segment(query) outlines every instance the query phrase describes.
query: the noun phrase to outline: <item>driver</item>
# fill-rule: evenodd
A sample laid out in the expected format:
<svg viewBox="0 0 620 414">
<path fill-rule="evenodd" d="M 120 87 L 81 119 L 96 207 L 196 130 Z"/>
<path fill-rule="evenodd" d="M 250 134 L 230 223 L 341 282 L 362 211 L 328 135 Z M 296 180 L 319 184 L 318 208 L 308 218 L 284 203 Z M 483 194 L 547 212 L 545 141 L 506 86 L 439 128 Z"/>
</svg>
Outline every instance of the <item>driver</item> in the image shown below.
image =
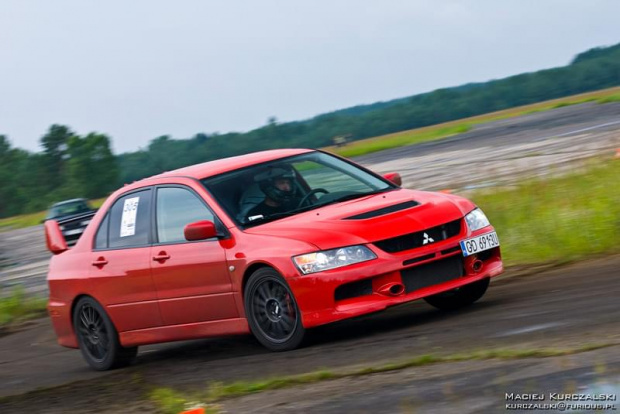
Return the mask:
<svg viewBox="0 0 620 414">
<path fill-rule="evenodd" d="M 258 182 L 260 188 L 265 195 L 265 199 L 253 208 L 249 210 L 247 216 L 250 221 L 258 218 L 267 217 L 274 214 L 286 212 L 295 208 L 299 201 L 294 181 L 295 177 L 295 173 L 290 167 L 284 166 L 272 166 L 266 171 L 257 175 L 254 180 Z"/>
</svg>

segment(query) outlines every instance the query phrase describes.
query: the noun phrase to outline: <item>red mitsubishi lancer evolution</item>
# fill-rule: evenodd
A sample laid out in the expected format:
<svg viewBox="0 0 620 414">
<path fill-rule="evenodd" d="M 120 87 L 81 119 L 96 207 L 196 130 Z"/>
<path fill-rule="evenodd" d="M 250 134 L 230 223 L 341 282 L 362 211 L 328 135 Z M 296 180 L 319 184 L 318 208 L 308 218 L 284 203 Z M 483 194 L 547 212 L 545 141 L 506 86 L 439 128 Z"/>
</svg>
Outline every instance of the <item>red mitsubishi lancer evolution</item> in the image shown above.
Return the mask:
<svg viewBox="0 0 620 414">
<path fill-rule="evenodd" d="M 483 212 L 470 201 L 454 195 L 400 189 L 400 175 L 393 173 L 382 177 L 350 161 L 317 150 L 289 149 L 262 152 L 209 162 L 157 175 L 128 185 L 114 192 L 99 210 L 75 246 L 69 250 L 56 221 L 45 222 L 47 245 L 53 253 L 48 276 L 50 296 L 48 308 L 60 345 L 80 349 L 87 363 L 99 371 L 129 363 L 136 355 L 139 345 L 212 336 L 251 333 L 267 348 L 278 352 L 298 347 L 309 328 L 373 312 L 421 298 L 439 309 L 453 309 L 471 304 L 483 296 L 491 278 L 503 272 L 498 237 Z"/>
</svg>

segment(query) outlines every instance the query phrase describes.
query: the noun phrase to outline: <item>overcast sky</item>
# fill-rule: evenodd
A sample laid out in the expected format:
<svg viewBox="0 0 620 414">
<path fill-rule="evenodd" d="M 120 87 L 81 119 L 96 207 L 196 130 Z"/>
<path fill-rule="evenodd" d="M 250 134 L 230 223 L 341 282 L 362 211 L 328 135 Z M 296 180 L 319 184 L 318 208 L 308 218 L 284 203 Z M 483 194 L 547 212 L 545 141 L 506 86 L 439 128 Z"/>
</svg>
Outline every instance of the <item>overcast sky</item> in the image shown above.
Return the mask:
<svg viewBox="0 0 620 414">
<path fill-rule="evenodd" d="M 52 0 L 0 0 L 0 134 L 7 134 L 13 146 L 40 152 L 38 141 L 52 123 L 69 125 L 76 133 L 103 132 L 112 137 L 115 153 L 144 149 L 152 138 L 163 135 L 186 139 L 199 132 L 246 131 L 263 125 L 273 115 L 281 122 L 309 118 L 317 114 L 354 105 L 392 99 L 469 82 L 477 82 L 567 64 L 574 55 L 589 48 L 620 43 L 620 0 L 519 0 L 437 1 L 391 0 L 280 0 L 241 1 L 171 0 Z"/>
</svg>

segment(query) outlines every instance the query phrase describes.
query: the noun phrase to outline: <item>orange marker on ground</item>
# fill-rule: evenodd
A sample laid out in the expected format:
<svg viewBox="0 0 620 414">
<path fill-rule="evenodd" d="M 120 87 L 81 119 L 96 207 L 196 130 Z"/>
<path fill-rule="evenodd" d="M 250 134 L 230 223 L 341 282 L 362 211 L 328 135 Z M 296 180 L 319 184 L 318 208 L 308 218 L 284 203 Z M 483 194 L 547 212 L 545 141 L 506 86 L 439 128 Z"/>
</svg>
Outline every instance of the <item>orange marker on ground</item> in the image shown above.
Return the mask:
<svg viewBox="0 0 620 414">
<path fill-rule="evenodd" d="M 205 414 L 205 409 L 202 407 L 198 408 L 197 408 L 186 411 L 179 413 L 180 414 Z"/>
</svg>

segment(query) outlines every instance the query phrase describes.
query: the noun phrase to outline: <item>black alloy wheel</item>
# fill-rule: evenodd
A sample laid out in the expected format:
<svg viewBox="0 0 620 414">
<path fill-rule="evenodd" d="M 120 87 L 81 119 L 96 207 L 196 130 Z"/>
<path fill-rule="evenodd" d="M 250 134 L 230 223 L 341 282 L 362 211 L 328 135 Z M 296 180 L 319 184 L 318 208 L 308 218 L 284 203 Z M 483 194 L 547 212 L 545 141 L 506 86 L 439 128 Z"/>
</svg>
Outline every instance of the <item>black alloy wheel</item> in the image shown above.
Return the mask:
<svg viewBox="0 0 620 414">
<path fill-rule="evenodd" d="M 485 294 L 490 282 L 490 278 L 485 278 L 480 280 L 460 287 L 452 290 L 423 298 L 426 302 L 435 307 L 442 310 L 455 310 L 472 304 L 481 298 Z"/>
<path fill-rule="evenodd" d="M 99 361 L 104 360 L 108 353 L 110 345 L 109 336 L 101 316 L 90 304 L 86 303 L 79 309 L 79 323 L 78 328 L 88 352 L 94 360 Z"/>
<path fill-rule="evenodd" d="M 96 370 L 102 371 L 127 365 L 134 359 L 137 354 L 137 347 L 125 348 L 121 346 L 118 338 L 118 334 L 111 321 L 102 307 L 92 297 L 84 297 L 79 300 L 74 309 L 73 324 L 78 340 L 80 349 L 84 358 L 90 366 Z"/>
<path fill-rule="evenodd" d="M 284 351 L 296 348 L 301 344 L 305 334 L 305 330 L 301 322 L 301 317 L 294 297 L 290 289 L 284 280 L 273 268 L 261 268 L 251 275 L 246 285 L 245 292 L 245 311 L 252 333 L 265 347 L 273 351 Z"/>
</svg>

